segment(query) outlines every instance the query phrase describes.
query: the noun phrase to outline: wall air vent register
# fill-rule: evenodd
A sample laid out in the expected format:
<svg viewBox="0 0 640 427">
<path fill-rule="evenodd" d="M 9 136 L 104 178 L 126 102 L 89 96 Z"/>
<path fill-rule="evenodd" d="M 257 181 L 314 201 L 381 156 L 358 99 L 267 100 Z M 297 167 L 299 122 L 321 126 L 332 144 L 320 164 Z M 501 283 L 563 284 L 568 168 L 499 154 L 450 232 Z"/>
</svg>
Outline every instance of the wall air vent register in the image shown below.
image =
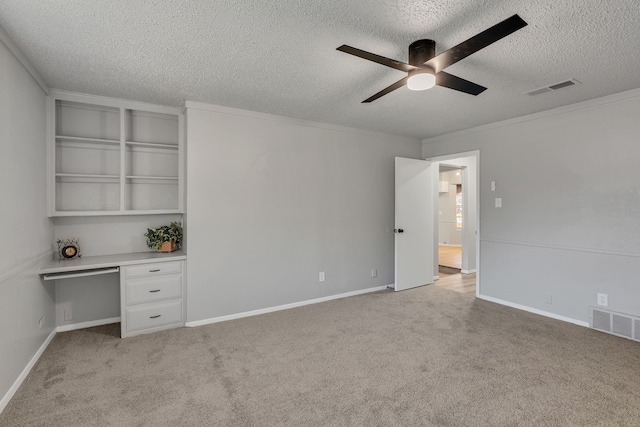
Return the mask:
<svg viewBox="0 0 640 427">
<path fill-rule="evenodd" d="M 599 307 L 590 307 L 589 326 L 593 329 L 640 342 L 640 319 L 639 317 L 603 309 Z"/>
</svg>

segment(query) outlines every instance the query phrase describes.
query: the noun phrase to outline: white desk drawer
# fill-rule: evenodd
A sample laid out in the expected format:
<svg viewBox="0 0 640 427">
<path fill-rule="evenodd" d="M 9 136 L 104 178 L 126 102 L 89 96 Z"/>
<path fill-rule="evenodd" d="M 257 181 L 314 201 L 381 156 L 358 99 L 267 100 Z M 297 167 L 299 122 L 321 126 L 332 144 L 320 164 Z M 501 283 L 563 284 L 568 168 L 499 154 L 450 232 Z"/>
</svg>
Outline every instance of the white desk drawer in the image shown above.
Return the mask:
<svg viewBox="0 0 640 427">
<path fill-rule="evenodd" d="M 177 261 L 175 262 L 152 263 L 130 266 L 125 267 L 125 278 L 128 279 L 140 277 L 150 277 L 160 275 L 182 273 L 182 261 Z"/>
<path fill-rule="evenodd" d="M 131 305 L 168 299 L 179 298 L 182 296 L 182 275 L 169 275 L 164 276 L 127 280 L 125 286 L 126 298 L 125 305 Z"/>
<path fill-rule="evenodd" d="M 182 324 L 182 300 L 168 302 L 129 308 L 126 308 L 127 332 L 131 332 L 148 329 L 175 324 Z"/>
</svg>

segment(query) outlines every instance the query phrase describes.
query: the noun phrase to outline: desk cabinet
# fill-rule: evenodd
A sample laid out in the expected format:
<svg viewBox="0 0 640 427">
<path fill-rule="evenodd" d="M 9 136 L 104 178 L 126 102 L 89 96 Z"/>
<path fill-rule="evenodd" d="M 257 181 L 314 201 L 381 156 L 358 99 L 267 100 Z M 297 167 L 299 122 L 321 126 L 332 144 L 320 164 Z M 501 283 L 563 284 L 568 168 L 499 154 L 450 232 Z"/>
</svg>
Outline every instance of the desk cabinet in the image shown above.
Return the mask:
<svg viewBox="0 0 640 427">
<path fill-rule="evenodd" d="M 38 270 L 45 280 L 59 280 L 106 274 L 119 273 L 120 299 L 121 338 L 177 327 L 184 326 L 186 313 L 186 302 L 185 293 L 186 283 L 185 266 L 186 254 L 181 250 L 172 253 L 144 252 L 82 257 L 70 260 L 53 260 Z"/>
<path fill-rule="evenodd" d="M 184 261 L 171 261 L 173 262 L 150 263 L 127 266 L 121 269 L 121 336 L 126 337 L 177 327 L 184 326 Z"/>
</svg>

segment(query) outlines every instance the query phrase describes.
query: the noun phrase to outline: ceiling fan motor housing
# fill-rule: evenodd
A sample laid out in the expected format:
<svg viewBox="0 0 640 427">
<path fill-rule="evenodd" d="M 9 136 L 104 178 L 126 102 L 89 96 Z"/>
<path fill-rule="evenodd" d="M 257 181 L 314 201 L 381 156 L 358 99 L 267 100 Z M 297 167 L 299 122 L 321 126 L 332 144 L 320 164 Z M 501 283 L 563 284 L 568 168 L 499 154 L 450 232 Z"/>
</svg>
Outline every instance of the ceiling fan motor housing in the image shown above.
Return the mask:
<svg viewBox="0 0 640 427">
<path fill-rule="evenodd" d="M 414 42 L 409 45 L 409 49 L 408 64 L 420 67 L 426 62 L 431 59 L 435 56 L 435 51 L 436 45 L 435 41 L 427 39 L 419 40 Z"/>
</svg>

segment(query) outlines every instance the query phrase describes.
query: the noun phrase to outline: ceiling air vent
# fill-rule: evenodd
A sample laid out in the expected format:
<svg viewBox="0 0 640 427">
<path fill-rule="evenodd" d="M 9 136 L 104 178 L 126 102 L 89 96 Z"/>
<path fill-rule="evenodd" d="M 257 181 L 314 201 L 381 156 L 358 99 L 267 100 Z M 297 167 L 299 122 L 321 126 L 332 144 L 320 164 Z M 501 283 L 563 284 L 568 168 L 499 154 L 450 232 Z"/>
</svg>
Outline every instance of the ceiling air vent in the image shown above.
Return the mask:
<svg viewBox="0 0 640 427">
<path fill-rule="evenodd" d="M 580 84 L 580 82 L 574 79 L 570 79 L 565 81 L 564 81 L 547 86 L 535 89 L 525 93 L 531 96 L 535 96 L 543 93 L 548 92 L 554 91 Z"/>
</svg>

